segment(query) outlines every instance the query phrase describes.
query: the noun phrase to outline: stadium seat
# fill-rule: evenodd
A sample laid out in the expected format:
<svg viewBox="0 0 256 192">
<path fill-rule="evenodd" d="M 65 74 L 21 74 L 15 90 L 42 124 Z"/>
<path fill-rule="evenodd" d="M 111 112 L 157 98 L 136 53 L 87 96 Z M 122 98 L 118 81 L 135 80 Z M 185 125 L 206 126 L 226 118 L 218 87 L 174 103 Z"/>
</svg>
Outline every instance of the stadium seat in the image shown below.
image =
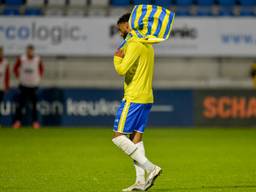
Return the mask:
<svg viewBox="0 0 256 192">
<path fill-rule="evenodd" d="M 8 5 L 18 6 L 23 4 L 25 2 L 22 0 L 5 0 L 5 4 Z"/>
<path fill-rule="evenodd" d="M 198 4 L 200 6 L 209 6 L 214 5 L 214 2 L 216 1 L 212 0 L 197 0 L 195 1 L 197 5 Z"/>
<path fill-rule="evenodd" d="M 83 17 L 85 14 L 85 9 L 83 8 L 78 8 L 70 7 L 67 11 L 67 16 L 72 17 Z"/>
<path fill-rule="evenodd" d="M 176 4 L 180 6 L 189 6 L 193 4 L 193 0 L 176 0 Z"/>
<path fill-rule="evenodd" d="M 132 0 L 132 2 L 134 5 L 145 4 L 154 4 L 154 1 L 152 0 Z"/>
<path fill-rule="evenodd" d="M 212 8 L 211 6 L 205 6 L 207 7 L 201 6 L 200 5 L 197 9 L 196 14 L 196 16 L 212 16 L 213 15 Z"/>
<path fill-rule="evenodd" d="M 233 7 L 227 6 L 221 6 L 219 10 L 219 11 L 218 15 L 221 16 L 234 16 L 234 12 Z"/>
<path fill-rule="evenodd" d="M 190 13 L 191 10 L 190 7 L 178 7 L 175 11 L 175 15 L 178 16 L 190 16 L 191 15 L 191 11 Z"/>
<path fill-rule="evenodd" d="M 43 14 L 42 9 L 33 7 L 27 7 L 25 10 L 24 15 L 29 16 L 41 16 Z"/>
<path fill-rule="evenodd" d="M 219 5 L 224 6 L 232 6 L 236 5 L 236 0 L 218 0 Z"/>
<path fill-rule="evenodd" d="M 89 3 L 88 2 L 87 0 L 70 0 L 69 3 L 69 5 L 74 6 L 85 6 Z"/>
<path fill-rule="evenodd" d="M 43 6 L 45 2 L 44 0 L 27 0 L 26 3 L 28 6 Z"/>
<path fill-rule="evenodd" d="M 239 11 L 240 15 L 241 16 L 255 16 L 255 13 L 252 7 L 246 7 L 242 6 L 240 9 L 240 13 Z"/>
<path fill-rule="evenodd" d="M 105 6 L 105 7 L 109 5 L 109 0 L 91 0 L 90 3 L 91 6 Z"/>
<path fill-rule="evenodd" d="M 18 7 L 5 7 L 3 11 L 3 15 L 8 16 L 16 16 L 20 15 L 20 11 Z"/>
<path fill-rule="evenodd" d="M 244 6 L 251 6 L 256 5 L 256 0 L 239 0 L 239 3 Z"/>
<path fill-rule="evenodd" d="M 53 6 L 65 6 L 66 4 L 66 0 L 48 0 L 48 5 Z"/>
<path fill-rule="evenodd" d="M 119 17 L 125 13 L 129 12 L 129 9 L 128 9 L 124 7 L 111 7 L 110 10 L 109 14 L 110 16 L 114 16 Z"/>
<path fill-rule="evenodd" d="M 111 5 L 116 6 L 129 6 L 130 4 L 130 0 L 111 0 Z"/>
<path fill-rule="evenodd" d="M 88 11 L 88 16 L 93 17 L 103 17 L 107 15 L 106 9 L 101 7 L 90 7 L 90 9 Z"/>
<path fill-rule="evenodd" d="M 172 2 L 172 0 L 155 0 L 155 3 L 154 4 L 164 7 L 166 7 L 166 8 L 171 6 Z"/>
<path fill-rule="evenodd" d="M 50 16 L 63 16 L 64 14 L 64 12 L 62 8 L 52 8 L 50 7 L 45 10 L 45 15 Z"/>
</svg>

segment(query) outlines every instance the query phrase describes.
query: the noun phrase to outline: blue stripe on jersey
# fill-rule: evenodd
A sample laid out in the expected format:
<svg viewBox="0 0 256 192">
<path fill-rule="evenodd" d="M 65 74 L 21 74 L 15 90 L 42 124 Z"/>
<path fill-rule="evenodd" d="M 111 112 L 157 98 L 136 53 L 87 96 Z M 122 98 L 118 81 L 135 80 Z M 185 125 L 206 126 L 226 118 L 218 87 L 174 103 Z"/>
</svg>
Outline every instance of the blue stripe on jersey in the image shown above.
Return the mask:
<svg viewBox="0 0 256 192">
<path fill-rule="evenodd" d="M 155 14 L 157 11 L 157 7 L 158 6 L 154 5 L 152 6 L 152 10 L 149 17 L 148 22 L 148 30 L 147 35 L 151 35 L 152 26 L 154 23 L 154 19 L 153 18 Z"/>
<path fill-rule="evenodd" d="M 147 12 L 147 5 L 143 5 L 142 8 L 142 13 L 140 17 L 138 22 L 139 28 L 139 29 L 143 29 L 143 20 Z"/>
<path fill-rule="evenodd" d="M 174 18 L 174 14 L 172 11 L 170 14 L 168 23 L 167 28 L 164 35 L 164 38 L 165 40 L 170 32 L 170 28 Z"/>
<path fill-rule="evenodd" d="M 166 15 L 166 9 L 163 9 L 162 7 L 162 11 L 160 15 L 160 19 L 158 21 L 157 29 L 155 33 L 154 32 L 154 36 L 158 37 L 161 30 L 164 19 L 164 18 Z"/>
</svg>

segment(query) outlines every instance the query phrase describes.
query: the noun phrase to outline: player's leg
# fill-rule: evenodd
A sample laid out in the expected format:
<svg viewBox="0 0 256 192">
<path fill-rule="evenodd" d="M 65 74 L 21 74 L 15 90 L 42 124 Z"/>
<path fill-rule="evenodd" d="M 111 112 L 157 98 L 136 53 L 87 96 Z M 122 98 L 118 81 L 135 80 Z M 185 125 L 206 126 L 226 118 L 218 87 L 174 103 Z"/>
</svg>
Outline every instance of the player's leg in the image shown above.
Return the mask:
<svg viewBox="0 0 256 192">
<path fill-rule="evenodd" d="M 0 90 L 0 102 L 4 101 L 3 100 L 4 92 Z"/>
<path fill-rule="evenodd" d="M 140 118 L 137 124 L 135 131 L 132 136 L 132 141 L 137 145 L 139 150 L 143 151 L 145 156 L 145 151 L 144 147 L 143 140 L 142 140 L 145 127 L 146 127 L 150 110 L 152 106 L 151 104 L 145 104 L 142 109 L 141 111 Z M 160 175 L 162 171 L 160 167 L 156 165 L 152 171 L 149 174 L 149 171 L 145 181 L 145 185 L 144 190 L 148 190 L 149 188 L 153 186 L 155 179 Z M 138 166 L 142 168 L 141 165 L 138 164 Z"/>
<path fill-rule="evenodd" d="M 147 190 L 153 186 L 154 184 L 154 182 L 159 175 L 161 174 L 162 170 L 159 166 L 155 165 L 153 170 L 150 171 L 152 172 L 147 172 L 148 174 L 146 178 L 145 180 L 144 178 L 145 184 L 143 190 Z M 138 146 L 138 150 L 144 151 L 144 155 L 145 155 L 145 151 L 144 146 L 142 139 L 142 135 L 144 134 L 137 132 L 136 131 L 134 135 L 133 142 Z M 139 170 L 139 171 L 144 168 L 139 164 L 136 161 L 136 164 L 140 169 L 136 169 L 136 173 Z M 139 174 L 138 172 L 137 174 Z"/>
<path fill-rule="evenodd" d="M 155 170 L 157 166 L 150 162 L 146 157 L 141 150 L 139 150 L 137 145 L 132 142 L 127 136 L 119 133 L 115 133 L 114 136 L 113 140 L 112 140 L 115 145 L 119 148 L 126 154 L 131 158 L 138 163 L 139 166 L 145 170 L 148 174 L 148 175 L 152 175 L 153 172 L 155 176 Z M 142 190 L 144 190 L 146 185 L 147 187 L 149 182 L 150 184 L 151 182 L 151 178 L 150 180 L 147 178 L 146 182 L 138 187 L 137 185 L 135 186 L 133 185 L 128 188 L 123 190 L 124 191 L 131 191 L 135 189 Z M 153 176 L 149 177 L 152 178 L 152 177 Z"/>
<path fill-rule="evenodd" d="M 134 160 L 145 170 L 149 173 L 155 168 L 155 165 L 150 162 L 145 156 L 138 148 L 125 134 L 132 134 L 135 130 L 137 126 L 139 120 L 144 123 L 145 122 L 143 121 L 148 119 L 142 116 L 147 116 L 150 110 L 150 109 L 146 112 L 145 113 L 146 110 L 145 105 L 139 104 L 135 104 L 127 102 L 122 102 L 119 109 L 117 113 L 117 116 L 115 120 L 114 131 L 115 131 L 113 139 L 113 143 Z M 140 126 L 143 127 L 144 129 L 144 126 Z"/>
<path fill-rule="evenodd" d="M 31 88 L 30 92 L 31 91 L 30 95 L 31 94 L 32 110 L 32 114 L 33 128 L 35 129 L 39 129 L 40 127 L 40 125 L 38 121 L 37 105 L 38 98 L 37 97 L 37 90 L 39 89 L 35 88 Z"/>
<path fill-rule="evenodd" d="M 26 88 L 20 85 L 19 87 L 19 91 L 16 102 L 17 104 L 15 116 L 14 120 L 15 119 L 13 126 L 14 129 L 17 129 L 21 127 L 22 112 L 23 108 L 25 108 L 27 101 L 27 93 Z"/>
<path fill-rule="evenodd" d="M 143 134 L 141 133 L 137 134 L 137 132 L 134 132 L 131 136 L 130 134 L 130 138 L 137 147 L 139 151 L 140 150 L 143 155 L 145 155 L 145 151 L 144 146 L 142 139 Z M 141 167 L 139 165 L 136 161 L 134 161 L 134 165 L 136 174 L 136 179 L 135 183 L 144 184 L 145 184 L 145 170 Z"/>
<path fill-rule="evenodd" d="M 123 189 L 124 192 L 138 190 L 144 190 L 145 186 L 145 170 L 141 167 L 140 166 L 135 160 L 133 160 L 136 174 L 136 178 L 135 183 L 127 188 Z M 130 135 L 130 140 L 132 140 L 136 146 L 139 151 L 144 155 L 145 155 L 144 144 L 143 146 L 142 138 L 142 134 L 138 135 L 135 131 L 134 133 Z"/>
<path fill-rule="evenodd" d="M 151 104 L 137 104 L 126 102 L 122 102 L 117 113 L 115 121 L 114 130 L 113 143 L 118 147 L 125 153 L 138 163 L 138 165 L 146 171 L 148 175 L 146 179 L 146 182 L 143 188 L 136 188 L 142 190 L 146 190 L 152 186 L 156 177 L 160 174 L 161 168 L 155 165 L 148 160 L 141 150 L 138 150 L 137 142 L 142 141 L 142 134 L 147 123 L 149 112 L 151 108 Z M 127 137 L 127 134 L 135 133 L 136 132 L 133 139 L 136 144 Z M 131 191 L 129 187 L 128 190 L 126 189 L 123 191 Z"/>
</svg>

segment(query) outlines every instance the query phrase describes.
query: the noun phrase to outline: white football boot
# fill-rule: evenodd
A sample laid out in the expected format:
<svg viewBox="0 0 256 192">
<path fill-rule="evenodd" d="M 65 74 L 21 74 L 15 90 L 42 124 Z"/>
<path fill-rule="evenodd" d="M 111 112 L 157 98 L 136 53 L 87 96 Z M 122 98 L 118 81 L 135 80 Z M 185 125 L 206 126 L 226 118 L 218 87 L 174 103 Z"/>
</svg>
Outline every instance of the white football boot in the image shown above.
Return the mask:
<svg viewBox="0 0 256 192">
<path fill-rule="evenodd" d="M 159 166 L 155 166 L 155 167 L 148 175 L 146 179 L 146 182 L 144 187 L 144 191 L 146 191 L 152 187 L 153 186 L 156 179 L 162 172 L 162 170 Z"/>
<path fill-rule="evenodd" d="M 145 185 L 145 183 L 136 182 L 136 183 L 127 188 L 122 190 L 123 192 L 136 191 L 144 191 Z"/>
</svg>

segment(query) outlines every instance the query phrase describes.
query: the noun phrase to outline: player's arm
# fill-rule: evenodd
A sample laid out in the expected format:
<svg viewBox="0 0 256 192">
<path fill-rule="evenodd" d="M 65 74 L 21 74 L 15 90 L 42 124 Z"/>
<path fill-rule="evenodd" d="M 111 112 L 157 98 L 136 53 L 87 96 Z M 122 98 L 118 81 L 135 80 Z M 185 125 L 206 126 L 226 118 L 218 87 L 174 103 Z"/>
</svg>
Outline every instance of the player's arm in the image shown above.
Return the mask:
<svg viewBox="0 0 256 192">
<path fill-rule="evenodd" d="M 9 89 L 10 85 L 10 72 L 9 65 L 8 63 L 5 73 L 5 91 L 7 91 Z"/>
<path fill-rule="evenodd" d="M 127 48 L 126 54 L 124 55 L 119 49 L 115 54 L 114 59 L 114 63 L 115 69 L 118 74 L 122 76 L 124 76 L 133 64 L 134 64 L 141 54 L 142 45 L 140 43 L 136 42 L 130 42 Z"/>
<path fill-rule="evenodd" d="M 39 73 L 40 77 L 43 77 L 44 73 L 44 65 L 42 60 L 40 58 L 39 69 Z"/>
<path fill-rule="evenodd" d="M 19 78 L 19 74 L 21 65 L 21 61 L 20 56 L 19 59 L 18 57 L 14 66 L 13 72 L 14 72 L 16 78 L 18 79 Z"/>
</svg>

